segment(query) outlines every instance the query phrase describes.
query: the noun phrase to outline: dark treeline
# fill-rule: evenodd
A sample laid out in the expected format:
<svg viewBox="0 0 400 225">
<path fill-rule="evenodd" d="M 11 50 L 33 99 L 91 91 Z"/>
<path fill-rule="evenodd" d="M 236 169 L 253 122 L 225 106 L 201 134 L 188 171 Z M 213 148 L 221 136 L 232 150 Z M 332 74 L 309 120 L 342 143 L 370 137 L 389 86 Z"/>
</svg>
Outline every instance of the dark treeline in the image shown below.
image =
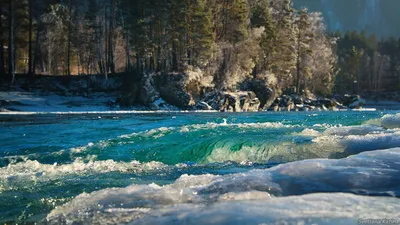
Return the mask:
<svg viewBox="0 0 400 225">
<path fill-rule="evenodd" d="M 337 33 L 333 35 L 327 33 L 321 13 L 310 13 L 305 9 L 295 10 L 290 0 L 0 0 L 0 73 L 4 80 L 12 83 L 16 73 L 69 75 L 84 74 L 100 74 L 105 76 L 116 73 L 127 72 L 138 75 L 150 72 L 184 72 L 206 86 L 221 89 L 237 89 L 240 83 L 248 78 L 261 80 L 272 86 L 282 89 L 295 86 L 297 90 L 309 89 L 313 92 L 325 95 L 334 92 L 359 92 L 367 90 L 392 90 L 400 87 L 400 40 L 391 39 L 379 40 L 373 36 L 368 37 L 363 33 L 349 32 L 344 35 Z"/>
<path fill-rule="evenodd" d="M 400 90 L 400 39 L 392 38 L 384 38 L 380 40 L 374 35 L 368 35 L 364 32 L 359 33 L 354 31 L 352 32 L 346 32 L 344 35 L 337 31 L 333 36 L 338 37 L 337 45 L 338 65 L 339 71 L 336 78 L 336 92 L 345 92 L 351 90 L 354 92 L 375 91 Z"/>
</svg>

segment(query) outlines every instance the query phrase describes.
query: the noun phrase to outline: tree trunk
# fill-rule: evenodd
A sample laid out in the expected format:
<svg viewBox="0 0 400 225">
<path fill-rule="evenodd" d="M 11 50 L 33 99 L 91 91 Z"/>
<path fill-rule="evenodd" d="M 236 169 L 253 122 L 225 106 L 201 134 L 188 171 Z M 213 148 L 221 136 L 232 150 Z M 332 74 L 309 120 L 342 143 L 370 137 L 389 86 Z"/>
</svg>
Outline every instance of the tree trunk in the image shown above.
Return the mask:
<svg viewBox="0 0 400 225">
<path fill-rule="evenodd" d="M 4 48 L 4 41 L 2 36 L 0 36 L 0 78 L 4 77 L 5 73 L 5 65 Z M 2 5 L 1 5 L 0 6 L 0 33 L 3 34 L 3 30 L 2 19 Z M 1 3 L 0 1 L 0 5 Z"/>
<path fill-rule="evenodd" d="M 9 70 L 10 84 L 13 84 L 15 79 L 15 70 L 14 65 L 15 67 L 14 58 L 14 13 L 15 15 L 14 8 L 14 0 L 9 0 L 9 10 L 10 14 L 9 19 L 9 44 L 8 48 L 9 62 Z"/>
<path fill-rule="evenodd" d="M 107 21 L 108 23 L 107 16 L 107 9 L 106 4 L 107 6 L 107 1 L 104 1 L 104 14 L 103 21 L 102 21 L 104 26 L 103 37 L 104 46 L 103 47 L 104 57 L 105 73 L 109 73 L 108 72 L 110 68 L 109 64 L 108 43 L 108 34 L 109 36 L 108 26 Z"/>
<path fill-rule="evenodd" d="M 178 70 L 178 66 L 177 51 L 176 42 L 177 41 L 173 40 L 172 51 L 172 69 L 173 71 L 177 71 Z"/>
<path fill-rule="evenodd" d="M 300 87 L 301 73 L 300 69 L 301 65 L 300 66 L 301 55 L 300 38 L 301 40 L 300 31 L 297 37 L 297 49 L 296 66 L 297 77 L 296 80 L 296 93 L 299 94 L 300 92 Z"/>
<path fill-rule="evenodd" d="M 28 55 L 28 73 L 29 75 L 33 75 L 32 66 L 32 28 L 33 24 L 32 5 L 32 0 L 30 0 L 28 1 L 29 7 L 29 32 Z"/>
<path fill-rule="evenodd" d="M 122 25 L 123 33 L 125 41 L 125 45 L 126 61 L 126 67 L 125 71 L 128 72 L 130 72 L 130 66 L 131 68 L 130 61 L 130 53 L 129 42 L 129 38 L 127 30 L 126 30 L 124 18 L 122 13 L 122 9 L 119 1 L 120 14 Z"/>
<path fill-rule="evenodd" d="M 38 26 L 36 33 L 35 47 L 33 60 L 32 71 L 32 75 L 35 75 L 36 73 L 36 69 L 38 56 L 39 48 L 39 28 Z"/>
<path fill-rule="evenodd" d="M 67 55 L 68 53 L 67 60 L 67 75 L 71 75 L 71 64 L 70 60 L 71 56 L 71 45 L 72 21 L 72 0 L 69 0 L 69 15 L 68 32 L 68 44 Z"/>
<path fill-rule="evenodd" d="M 113 40 L 114 34 L 114 28 L 116 9 L 116 0 L 111 0 L 112 9 L 111 10 L 110 21 L 109 36 L 109 40 L 108 49 L 109 55 L 108 59 L 109 59 L 110 72 L 113 74 L 115 73 L 114 56 Z"/>
<path fill-rule="evenodd" d="M 77 71 L 78 69 L 77 73 L 78 75 L 82 74 L 80 73 L 81 69 L 80 68 L 82 64 L 81 63 L 81 49 L 80 32 L 80 24 L 79 21 L 76 27 L 77 29 L 76 28 L 77 35 L 76 33 L 77 39 L 77 46 L 78 48 L 76 52 L 77 54 L 77 68 L 78 66 Z M 84 73 L 84 69 L 82 65 L 82 73 Z"/>
</svg>

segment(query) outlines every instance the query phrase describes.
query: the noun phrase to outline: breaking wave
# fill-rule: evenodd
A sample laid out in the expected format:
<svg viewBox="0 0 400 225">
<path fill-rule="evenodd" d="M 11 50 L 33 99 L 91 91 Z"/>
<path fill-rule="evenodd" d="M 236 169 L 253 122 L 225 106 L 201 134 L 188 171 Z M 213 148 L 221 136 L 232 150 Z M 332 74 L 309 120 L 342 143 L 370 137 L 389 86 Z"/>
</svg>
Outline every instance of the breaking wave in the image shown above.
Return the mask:
<svg viewBox="0 0 400 225">
<path fill-rule="evenodd" d="M 47 216 L 45 223 L 107 224 L 124 223 L 140 224 L 231 223 L 252 223 L 279 224 L 286 223 L 349 224 L 358 222 L 353 218 L 364 218 L 371 215 L 383 217 L 396 216 L 399 210 L 392 197 L 400 198 L 400 114 L 389 115 L 355 112 L 339 113 L 327 112 L 315 114 L 244 114 L 229 116 L 221 123 L 222 118 L 207 114 L 202 117 L 195 115 L 128 115 L 119 117 L 95 116 L 39 116 L 46 124 L 31 123 L 32 117 L 12 118 L 10 128 L 3 129 L 4 151 L 0 151 L 0 193 L 2 200 L 0 222 L 24 222 L 27 217 L 36 222 Z M 232 220 L 233 215 L 239 215 L 244 221 Z M 67 124 L 67 132 L 57 132 Z M 283 222 L 276 215 L 283 215 Z M 362 123 L 369 118 L 378 118 Z M 374 214 L 369 208 L 372 203 Z M 91 122 L 96 118 L 96 126 Z M 48 136 L 43 138 L 44 130 Z"/>
</svg>

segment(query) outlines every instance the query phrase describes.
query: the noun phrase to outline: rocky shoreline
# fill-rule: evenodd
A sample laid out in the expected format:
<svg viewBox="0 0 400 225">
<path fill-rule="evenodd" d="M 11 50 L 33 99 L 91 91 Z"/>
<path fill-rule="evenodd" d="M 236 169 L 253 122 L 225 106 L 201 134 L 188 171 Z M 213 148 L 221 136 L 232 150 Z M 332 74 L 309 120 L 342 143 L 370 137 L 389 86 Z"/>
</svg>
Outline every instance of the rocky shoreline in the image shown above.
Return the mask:
<svg viewBox="0 0 400 225">
<path fill-rule="evenodd" d="M 308 91 L 298 94 L 294 88 L 283 91 L 272 88 L 260 81 L 245 81 L 239 90 L 225 90 L 217 91 L 210 87 L 202 87 L 199 82 L 187 79 L 184 74 L 175 73 L 159 74 L 148 74 L 139 79 L 133 79 L 129 76 L 123 75 L 109 77 L 107 80 L 98 76 L 76 76 L 72 77 L 58 76 L 40 76 L 34 77 L 21 76 L 13 87 L 0 87 L 0 112 L 12 111 L 93 110 L 143 110 L 156 111 L 160 110 L 173 111 L 185 110 L 190 111 L 250 112 L 265 111 L 332 111 L 352 109 L 361 109 L 368 102 L 359 95 L 336 95 L 329 98 L 319 97 Z"/>
<path fill-rule="evenodd" d="M 152 110 L 158 110 L 170 106 L 174 106 L 182 110 L 214 110 L 224 112 L 246 112 L 269 111 L 325 111 L 330 110 L 361 109 L 367 101 L 358 95 L 339 95 L 332 98 L 326 98 L 318 97 L 308 91 L 298 94 L 294 88 L 288 90 L 282 91 L 271 88 L 263 82 L 259 80 L 253 80 L 244 82 L 240 89 L 235 91 L 229 90 L 218 91 L 211 88 L 200 87 L 200 84 L 192 81 L 187 81 L 187 77 L 183 74 L 178 74 L 174 73 L 164 74 L 150 74 L 143 77 L 142 81 L 129 91 L 121 94 L 112 104 L 116 106 L 131 107 L 138 103 L 142 104 Z"/>
</svg>

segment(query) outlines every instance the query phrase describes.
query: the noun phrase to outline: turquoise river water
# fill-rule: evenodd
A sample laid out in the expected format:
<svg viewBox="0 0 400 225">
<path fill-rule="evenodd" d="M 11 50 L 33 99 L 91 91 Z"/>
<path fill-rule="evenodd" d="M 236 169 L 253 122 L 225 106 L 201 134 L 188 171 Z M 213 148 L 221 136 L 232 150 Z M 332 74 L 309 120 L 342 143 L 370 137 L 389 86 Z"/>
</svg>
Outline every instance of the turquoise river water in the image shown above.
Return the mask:
<svg viewBox="0 0 400 225">
<path fill-rule="evenodd" d="M 0 224 L 25 223 L 60 224 L 358 224 L 369 219 L 376 222 L 380 219 L 395 221 L 400 217 L 400 147 L 400 115 L 393 111 L 345 112 L 242 113 L 238 114 L 210 113 L 62 113 L 0 114 Z"/>
</svg>

